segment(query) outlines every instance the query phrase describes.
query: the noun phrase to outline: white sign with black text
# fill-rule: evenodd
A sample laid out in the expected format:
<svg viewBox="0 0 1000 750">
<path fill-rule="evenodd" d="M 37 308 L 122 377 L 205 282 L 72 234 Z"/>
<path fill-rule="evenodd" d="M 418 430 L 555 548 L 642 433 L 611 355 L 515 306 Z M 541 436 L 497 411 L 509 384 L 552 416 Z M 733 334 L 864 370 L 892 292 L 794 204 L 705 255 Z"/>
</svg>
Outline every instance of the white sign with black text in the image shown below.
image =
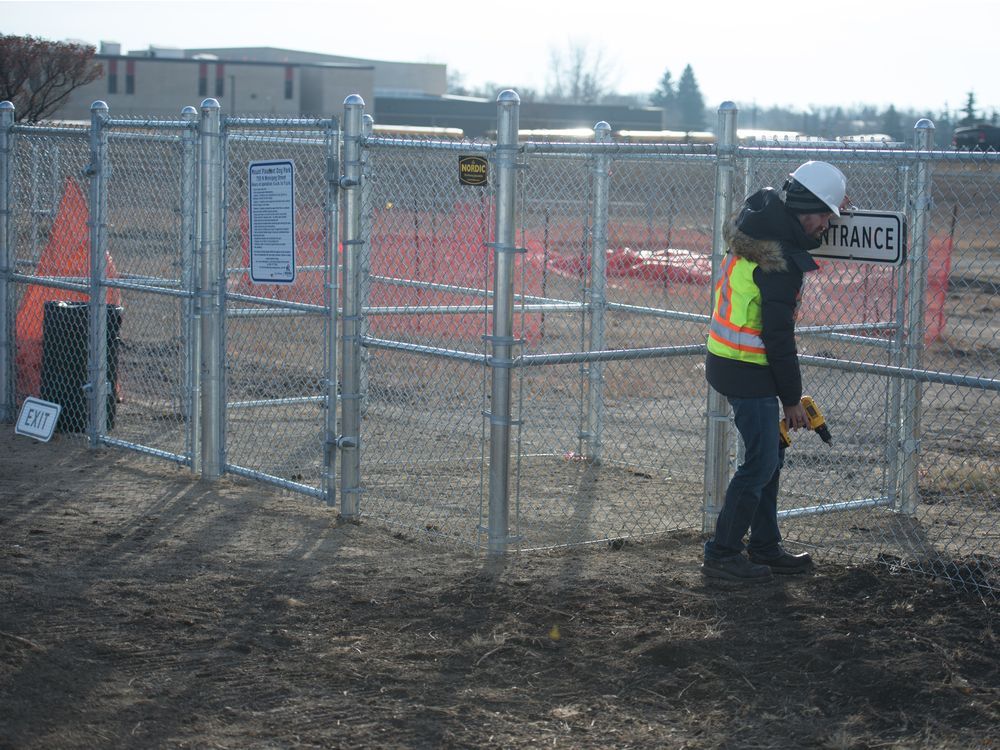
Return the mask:
<svg viewBox="0 0 1000 750">
<path fill-rule="evenodd" d="M 822 245 L 810 253 L 815 257 L 891 265 L 900 265 L 905 258 L 907 240 L 905 214 L 898 212 L 858 211 L 844 213 L 831 221 L 829 228 L 822 236 Z"/>
<path fill-rule="evenodd" d="M 288 284 L 295 282 L 295 241 L 294 164 L 290 160 L 249 163 L 249 244 L 250 278 L 253 283 Z"/>
<path fill-rule="evenodd" d="M 27 397 L 23 403 L 15 428 L 15 433 L 37 439 L 48 443 L 53 433 L 61 411 L 61 404 L 46 401 L 33 397 Z"/>
</svg>

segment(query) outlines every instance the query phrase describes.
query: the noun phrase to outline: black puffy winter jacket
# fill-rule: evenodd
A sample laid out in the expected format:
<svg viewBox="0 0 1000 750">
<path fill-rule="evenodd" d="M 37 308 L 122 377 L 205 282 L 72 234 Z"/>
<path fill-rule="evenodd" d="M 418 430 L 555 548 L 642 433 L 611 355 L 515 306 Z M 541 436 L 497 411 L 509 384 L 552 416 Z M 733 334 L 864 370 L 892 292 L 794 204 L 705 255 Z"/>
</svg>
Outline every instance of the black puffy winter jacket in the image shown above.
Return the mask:
<svg viewBox="0 0 1000 750">
<path fill-rule="evenodd" d="M 706 363 L 706 377 L 710 385 L 723 395 L 744 398 L 777 396 L 785 406 L 798 403 L 802 394 L 801 374 L 797 354 L 794 329 L 796 309 L 805 273 L 819 268 L 809 252 L 821 244 L 805 233 L 796 215 L 787 210 L 776 189 L 765 188 L 750 196 L 734 219 L 727 224 L 724 235 L 729 252 L 757 263 L 753 278 L 761 293 L 762 333 L 768 364 L 762 365 L 735 360 L 708 353 Z"/>
</svg>

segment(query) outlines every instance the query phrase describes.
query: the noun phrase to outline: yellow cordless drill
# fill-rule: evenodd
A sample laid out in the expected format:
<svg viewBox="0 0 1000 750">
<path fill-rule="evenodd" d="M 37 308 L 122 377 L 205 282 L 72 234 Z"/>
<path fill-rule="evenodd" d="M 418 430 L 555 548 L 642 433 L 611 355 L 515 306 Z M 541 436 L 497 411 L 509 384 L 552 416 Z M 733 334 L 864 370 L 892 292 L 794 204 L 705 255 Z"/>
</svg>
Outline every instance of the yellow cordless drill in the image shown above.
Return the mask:
<svg viewBox="0 0 1000 750">
<path fill-rule="evenodd" d="M 823 441 L 828 444 L 832 444 L 832 436 L 826 424 L 825 418 L 814 400 L 809 396 L 803 396 L 801 402 L 807 414 L 809 424 L 809 428 L 817 432 Z M 779 431 L 781 444 L 786 448 L 790 446 L 792 442 L 789 433 L 789 431 L 784 419 L 779 419 Z"/>
</svg>

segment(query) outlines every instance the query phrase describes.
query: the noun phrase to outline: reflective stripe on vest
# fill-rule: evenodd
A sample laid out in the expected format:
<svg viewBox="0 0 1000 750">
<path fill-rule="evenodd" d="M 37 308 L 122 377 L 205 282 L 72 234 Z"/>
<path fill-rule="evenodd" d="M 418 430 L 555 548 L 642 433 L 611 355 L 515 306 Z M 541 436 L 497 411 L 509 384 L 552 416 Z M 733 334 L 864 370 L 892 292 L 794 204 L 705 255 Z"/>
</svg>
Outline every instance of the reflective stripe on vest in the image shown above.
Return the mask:
<svg viewBox="0 0 1000 750">
<path fill-rule="evenodd" d="M 716 286 L 715 303 L 707 344 L 710 352 L 723 357 L 759 364 L 768 364 L 761 336 L 760 292 L 753 280 L 753 272 L 758 264 L 729 254 L 724 264 L 721 277 Z"/>
</svg>

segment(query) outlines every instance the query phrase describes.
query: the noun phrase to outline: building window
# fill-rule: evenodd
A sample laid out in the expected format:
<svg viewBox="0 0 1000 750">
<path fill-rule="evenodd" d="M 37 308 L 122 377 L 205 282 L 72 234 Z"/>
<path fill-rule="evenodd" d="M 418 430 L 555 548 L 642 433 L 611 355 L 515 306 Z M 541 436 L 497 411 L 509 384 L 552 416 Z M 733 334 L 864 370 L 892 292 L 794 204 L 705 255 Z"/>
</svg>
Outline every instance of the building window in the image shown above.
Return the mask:
<svg viewBox="0 0 1000 750">
<path fill-rule="evenodd" d="M 205 98 L 208 94 L 208 63 L 201 63 L 199 66 L 198 91 L 198 95 Z"/>
<path fill-rule="evenodd" d="M 135 62 L 130 60 L 126 62 L 126 69 L 125 92 L 127 94 L 135 94 Z"/>
<path fill-rule="evenodd" d="M 108 94 L 117 94 L 118 89 L 117 60 L 110 60 L 108 63 Z"/>
<path fill-rule="evenodd" d="M 284 94 L 284 99 L 293 99 L 294 70 L 292 66 L 286 66 L 285 69 Z"/>
<path fill-rule="evenodd" d="M 224 64 L 220 63 L 215 66 L 216 77 L 215 75 L 215 97 L 222 97 L 224 94 Z"/>
</svg>

